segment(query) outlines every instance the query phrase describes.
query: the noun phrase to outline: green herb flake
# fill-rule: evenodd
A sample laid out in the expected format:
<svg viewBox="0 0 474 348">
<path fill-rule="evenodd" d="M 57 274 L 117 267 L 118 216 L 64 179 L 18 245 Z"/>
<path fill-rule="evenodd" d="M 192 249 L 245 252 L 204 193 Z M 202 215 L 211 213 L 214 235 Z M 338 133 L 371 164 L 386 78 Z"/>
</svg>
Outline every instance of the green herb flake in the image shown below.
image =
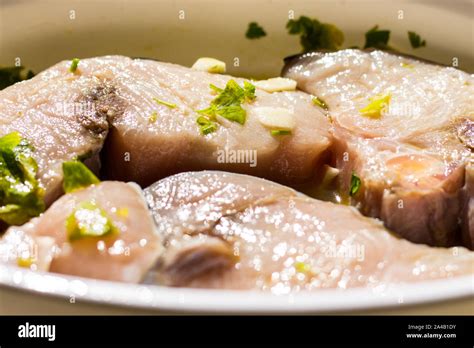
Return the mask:
<svg viewBox="0 0 474 348">
<path fill-rule="evenodd" d="M 414 49 L 426 46 L 426 40 L 422 40 L 419 34 L 416 33 L 411 31 L 408 31 L 408 37 L 411 45 Z"/>
<path fill-rule="evenodd" d="M 288 20 L 286 27 L 290 35 L 300 35 L 300 42 L 304 52 L 321 49 L 336 50 L 340 48 L 344 41 L 344 35 L 342 31 L 334 25 L 326 23 L 322 23 L 316 19 L 312 19 L 302 15 L 298 20 Z"/>
<path fill-rule="evenodd" d="M 290 135 L 291 135 L 291 130 L 271 130 L 271 135 L 275 136 Z"/>
<path fill-rule="evenodd" d="M 153 124 L 154 123 L 157 121 L 157 112 L 153 112 L 148 118 L 149 123 Z"/>
<path fill-rule="evenodd" d="M 401 67 L 410 69 L 414 69 L 414 65 L 413 65 L 409 63 L 403 62 L 399 65 L 401 65 Z"/>
<path fill-rule="evenodd" d="M 390 37 L 390 31 L 388 30 L 380 30 L 378 29 L 378 25 L 376 25 L 365 34 L 365 39 L 366 41 L 364 47 L 365 48 L 389 49 L 391 48 L 388 46 L 388 42 Z"/>
<path fill-rule="evenodd" d="M 219 94 L 223 92 L 223 89 L 218 87 L 213 84 L 210 84 L 209 86 L 215 93 Z"/>
<path fill-rule="evenodd" d="M 123 218 L 127 218 L 129 215 L 129 209 L 125 207 L 124 208 L 120 208 L 116 210 L 116 214 L 121 217 Z"/>
<path fill-rule="evenodd" d="M 152 98 L 157 104 L 166 106 L 171 109 L 173 109 L 177 107 L 177 105 L 169 102 L 167 102 L 163 100 L 161 100 L 157 98 Z"/>
<path fill-rule="evenodd" d="M 219 94 L 211 101 L 211 105 L 207 108 L 196 111 L 203 116 L 197 117 L 197 122 L 200 128 L 202 134 L 208 134 L 217 130 L 217 116 L 223 117 L 229 120 L 244 125 L 246 120 L 246 112 L 241 105 L 245 102 L 251 102 L 256 98 L 255 93 L 255 86 L 245 80 L 243 88 L 237 84 L 236 80 L 229 80 L 223 90 L 213 85 L 209 85 L 211 89 Z"/>
<path fill-rule="evenodd" d="M 250 102 L 256 99 L 255 92 L 256 88 L 255 85 L 254 85 L 247 81 L 244 81 L 244 101 L 249 102 Z"/>
<path fill-rule="evenodd" d="M 316 96 L 313 96 L 312 99 L 313 104 L 314 104 L 318 106 L 326 111 L 330 110 L 329 109 L 328 106 L 325 102 L 325 101 L 320 98 Z"/>
<path fill-rule="evenodd" d="M 78 161 L 68 161 L 62 163 L 63 177 L 63 188 L 65 193 L 69 193 L 89 186 L 95 184 L 100 183 L 100 181 L 82 162 Z"/>
<path fill-rule="evenodd" d="M 312 274 L 312 269 L 310 265 L 304 262 L 296 262 L 295 265 L 295 270 L 299 273 L 308 274 Z"/>
<path fill-rule="evenodd" d="M 361 180 L 353 171 L 351 178 L 351 182 L 349 195 L 352 197 L 352 196 L 356 195 L 359 190 L 361 186 Z"/>
<path fill-rule="evenodd" d="M 75 73 L 78 67 L 80 60 L 79 58 L 74 58 L 73 60 L 72 58 L 71 64 L 69 70 L 71 73 Z"/>
<path fill-rule="evenodd" d="M 38 167 L 33 155 L 34 149 L 26 139 L 22 138 L 18 132 L 12 132 L 0 138 L 0 219 L 10 225 L 20 225 L 26 222 L 31 218 L 37 216 L 44 211 L 45 207 L 43 199 L 44 191 L 36 178 Z"/>
<path fill-rule="evenodd" d="M 31 70 L 25 71 L 25 68 L 22 66 L 14 67 L 0 67 L 0 90 L 5 88 L 18 82 L 32 78 L 34 74 Z"/>
<path fill-rule="evenodd" d="M 36 259 L 32 257 L 28 257 L 24 258 L 22 257 L 18 257 L 17 260 L 17 265 L 20 267 L 26 268 L 30 268 L 36 261 Z"/>
<path fill-rule="evenodd" d="M 204 116 L 199 116 L 196 121 L 200 129 L 200 131 L 202 135 L 206 135 L 215 132 L 217 129 L 217 122 L 213 121 L 208 118 Z"/>
<path fill-rule="evenodd" d="M 76 207 L 71 215 L 67 218 L 65 223 L 67 234 L 69 241 L 74 241 L 86 238 L 91 238 L 103 237 L 118 233 L 118 229 L 113 224 L 111 220 L 107 216 L 106 212 L 102 209 L 93 201 L 87 201 L 81 203 Z"/>
<path fill-rule="evenodd" d="M 362 115 L 367 117 L 377 119 L 381 117 L 382 113 L 386 111 L 389 105 L 391 97 L 390 94 L 380 94 L 382 95 L 377 95 L 369 99 L 370 103 L 365 107 L 359 110 Z"/>
<path fill-rule="evenodd" d="M 249 22 L 248 28 L 245 35 L 248 39 L 257 39 L 263 37 L 267 35 L 264 29 L 256 22 L 251 22 L 250 24 Z"/>
</svg>

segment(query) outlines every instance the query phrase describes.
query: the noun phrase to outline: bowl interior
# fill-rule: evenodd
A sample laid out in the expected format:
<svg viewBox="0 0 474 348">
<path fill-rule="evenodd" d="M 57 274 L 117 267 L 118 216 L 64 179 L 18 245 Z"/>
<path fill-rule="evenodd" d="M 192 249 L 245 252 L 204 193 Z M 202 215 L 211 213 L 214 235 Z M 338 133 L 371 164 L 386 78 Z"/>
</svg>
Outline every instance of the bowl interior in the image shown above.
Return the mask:
<svg viewBox="0 0 474 348">
<path fill-rule="evenodd" d="M 457 60 L 460 69 L 474 72 L 474 60 L 472 18 L 473 2 L 467 1 L 446 2 L 441 0 L 419 1 L 357 0 L 245 0 L 233 1 L 201 0 L 197 1 L 187 0 L 160 1 L 140 0 L 104 0 L 96 1 L 72 0 L 68 1 L 54 0 L 3 0 L 0 9 L 0 65 L 13 65 L 18 57 L 23 65 L 37 72 L 65 59 L 113 54 L 118 54 L 136 57 L 148 57 L 189 66 L 199 57 L 208 56 L 226 61 L 229 74 L 258 78 L 279 75 L 284 57 L 301 51 L 298 37 L 287 33 L 285 26 L 289 18 L 304 15 L 337 25 L 345 34 L 344 47 L 363 46 L 365 32 L 377 24 L 383 29 L 391 29 L 390 44 L 401 51 L 450 65 Z M 267 37 L 249 41 L 244 35 L 250 21 L 256 21 L 266 29 Z M 427 46 L 415 50 L 410 47 L 407 30 L 418 32 L 427 42 Z"/>
<path fill-rule="evenodd" d="M 377 24 L 382 28 L 391 30 L 391 45 L 404 52 L 449 65 L 457 61 L 458 67 L 469 72 L 474 72 L 473 28 L 472 23 L 473 1 L 448 2 L 441 0 L 422 1 L 354 0 L 241 0 L 237 1 L 193 0 L 156 1 L 146 0 L 86 0 L 2 0 L 0 8 L 0 65 L 13 65 L 17 62 L 37 72 L 65 59 L 115 54 L 137 57 L 146 57 L 190 66 L 198 57 L 207 56 L 225 60 L 229 74 L 257 78 L 279 75 L 284 57 L 301 52 L 298 37 L 287 34 L 285 26 L 290 16 L 298 17 L 304 15 L 337 25 L 345 34 L 344 47 L 364 45 L 364 33 Z M 352 297 L 335 291 L 333 295 L 326 293 L 324 299 L 317 295 L 299 298 L 262 300 L 260 296 L 250 297 L 233 294 L 209 292 L 191 293 L 185 290 L 152 288 L 156 308 L 203 310 L 264 311 L 285 311 L 298 309 L 302 312 L 309 311 L 347 310 L 373 306 L 394 306 L 399 299 L 397 293 L 383 300 L 363 291 L 355 291 Z M 89 290 L 87 300 L 101 301 L 100 292 L 123 294 L 122 304 L 118 298 L 114 304 L 142 306 L 133 299 L 142 288 L 90 281 L 43 275 L 15 278 L 16 271 L 2 267 L 0 277 L 5 285 L 33 290 L 33 294 L 43 293 L 67 296 L 68 291 L 82 291 L 80 281 L 87 285 Z M 437 288 L 433 287 L 431 301 L 442 299 L 444 294 L 449 297 L 464 296 L 472 291 L 472 279 L 444 281 Z M 257 21 L 267 31 L 267 37 L 250 41 L 244 36 L 250 21 Z M 421 296 L 425 285 L 419 285 L 404 291 L 410 304 L 426 302 L 426 296 Z M 426 47 L 414 50 L 410 47 L 407 35 L 408 30 L 417 32 L 428 42 Z M 56 279 L 55 288 L 33 289 L 39 278 L 46 282 Z"/>
</svg>

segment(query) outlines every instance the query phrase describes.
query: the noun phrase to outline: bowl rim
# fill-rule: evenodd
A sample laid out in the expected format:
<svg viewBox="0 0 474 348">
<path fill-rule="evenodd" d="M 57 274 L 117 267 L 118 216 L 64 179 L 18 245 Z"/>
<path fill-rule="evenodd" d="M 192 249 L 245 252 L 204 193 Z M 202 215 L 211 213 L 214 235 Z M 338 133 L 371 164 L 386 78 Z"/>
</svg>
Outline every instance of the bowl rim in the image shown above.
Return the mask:
<svg viewBox="0 0 474 348">
<path fill-rule="evenodd" d="M 36 295 L 60 298 L 72 298 L 76 301 L 146 310 L 197 313 L 236 313 L 245 314 L 268 313 L 328 313 L 347 312 L 360 310 L 387 309 L 404 306 L 423 305 L 435 302 L 474 298 L 474 277 L 471 275 L 412 283 L 404 283 L 388 285 L 384 288 L 376 288 L 324 289 L 279 295 L 252 290 L 232 290 L 176 288 L 154 285 L 125 283 L 85 278 L 45 272 L 37 272 L 9 265 L 0 265 L 0 287 L 19 290 Z"/>
</svg>

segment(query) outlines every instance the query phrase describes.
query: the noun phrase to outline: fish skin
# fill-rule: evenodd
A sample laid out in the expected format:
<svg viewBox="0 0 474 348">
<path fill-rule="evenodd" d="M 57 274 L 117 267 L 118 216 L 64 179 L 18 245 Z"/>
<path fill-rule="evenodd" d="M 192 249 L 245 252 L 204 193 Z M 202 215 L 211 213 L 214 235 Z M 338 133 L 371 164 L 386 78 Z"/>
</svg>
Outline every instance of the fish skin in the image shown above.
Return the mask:
<svg viewBox="0 0 474 348">
<path fill-rule="evenodd" d="M 171 286 L 182 286 L 202 288 L 245 289 L 269 291 L 278 294 L 327 288 L 340 288 L 375 287 L 473 274 L 474 254 L 462 247 L 446 249 L 415 244 L 399 238 L 386 229 L 380 221 L 364 217 L 353 207 L 312 199 L 284 186 L 255 177 L 215 171 L 181 173 L 164 179 L 145 189 L 145 195 L 155 220 L 158 233 L 164 242 L 164 251 L 156 265 L 147 277 L 147 282 Z M 308 263 L 308 268 L 297 266 L 297 262 Z"/>
<path fill-rule="evenodd" d="M 471 163 L 466 169 L 466 173 L 465 186 L 463 187 L 464 193 L 463 195 L 464 199 L 462 218 L 462 236 L 464 245 L 474 245 L 474 163 Z"/>
<path fill-rule="evenodd" d="M 161 251 L 161 241 L 155 231 L 155 227 L 141 190 L 136 184 L 129 184 L 118 182 L 107 181 L 66 194 L 59 199 L 42 215 L 21 226 L 11 226 L 0 240 L 0 254 L 5 262 L 17 264 L 17 258 L 14 252 L 23 251 L 35 260 L 32 264 L 35 270 L 99 279 L 136 283 L 141 281 L 150 267 L 155 263 Z M 66 220 L 78 205 L 83 202 L 93 201 L 103 210 L 119 232 L 110 236 L 85 238 L 71 242 L 67 237 Z M 127 213 L 120 215 L 119 209 L 127 209 Z M 31 250 L 37 250 L 35 255 Z"/>
<path fill-rule="evenodd" d="M 473 228 L 463 216 L 463 205 L 473 197 L 471 191 L 462 189 L 466 180 L 466 166 L 473 161 L 472 143 L 474 118 L 474 76 L 453 68 L 429 64 L 410 57 L 374 50 L 367 52 L 350 49 L 330 53 L 313 52 L 288 59 L 282 73 L 286 77 L 296 79 L 299 89 L 320 96 L 329 106 L 329 113 L 333 121 L 335 142 L 332 162 L 340 169 L 339 186 L 343 192 L 348 192 L 352 170 L 362 178 L 362 188 L 352 201 L 365 215 L 381 218 L 389 228 L 411 241 L 437 246 L 452 246 L 461 242 L 461 229 L 465 236 L 474 234 Z M 366 106 L 370 97 L 388 92 L 391 96 L 389 110 L 376 120 L 361 115 L 359 110 Z M 474 245 L 469 239 L 464 238 L 464 245 L 472 249 Z M 340 157 L 348 154 L 349 160 Z"/>
</svg>

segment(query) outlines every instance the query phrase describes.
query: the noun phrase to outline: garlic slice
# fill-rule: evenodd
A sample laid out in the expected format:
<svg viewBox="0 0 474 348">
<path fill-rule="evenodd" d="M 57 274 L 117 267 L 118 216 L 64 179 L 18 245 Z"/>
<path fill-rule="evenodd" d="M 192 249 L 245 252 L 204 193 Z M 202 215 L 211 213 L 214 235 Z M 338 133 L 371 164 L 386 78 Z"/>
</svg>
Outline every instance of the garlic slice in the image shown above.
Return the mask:
<svg viewBox="0 0 474 348">
<path fill-rule="evenodd" d="M 213 58 L 203 57 L 201 58 L 200 58 L 193 64 L 192 69 L 209 72 L 210 73 L 225 73 L 226 71 L 226 63 Z"/>
<path fill-rule="evenodd" d="M 339 169 L 335 168 L 325 164 L 322 169 L 323 169 L 324 173 L 323 178 L 321 182 L 321 186 L 323 187 L 327 187 L 335 178 L 335 177 L 339 175 Z"/>
<path fill-rule="evenodd" d="M 272 92 L 287 91 L 293 91 L 296 89 L 297 81 L 287 78 L 275 77 L 277 78 L 271 78 L 266 80 L 256 81 L 252 83 L 257 87 L 262 90 L 272 93 Z"/>
<path fill-rule="evenodd" d="M 293 111 L 285 108 L 277 107 L 255 107 L 252 111 L 258 118 L 260 123 L 266 127 L 274 129 L 283 130 L 292 130 L 295 126 L 295 119 Z"/>
</svg>

